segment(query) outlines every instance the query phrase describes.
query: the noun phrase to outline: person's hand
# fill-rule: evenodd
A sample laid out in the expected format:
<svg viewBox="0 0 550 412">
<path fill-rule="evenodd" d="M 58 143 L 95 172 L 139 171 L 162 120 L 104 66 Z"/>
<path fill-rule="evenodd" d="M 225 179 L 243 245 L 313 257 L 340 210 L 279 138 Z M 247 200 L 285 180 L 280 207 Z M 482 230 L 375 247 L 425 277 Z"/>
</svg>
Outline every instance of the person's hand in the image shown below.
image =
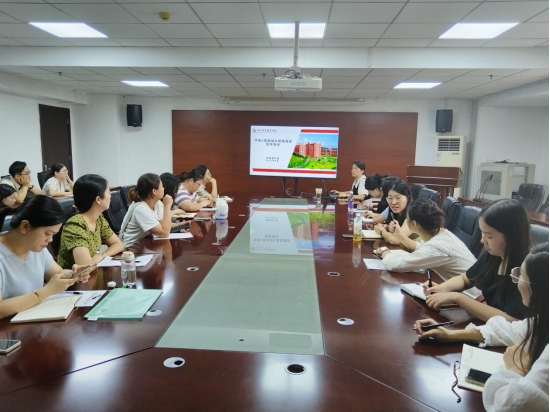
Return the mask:
<svg viewBox="0 0 550 412">
<path fill-rule="evenodd" d="M 173 216 L 184 214 L 185 214 L 187 213 L 183 210 L 178 208 L 178 209 L 173 210 L 172 213 Z"/>
<path fill-rule="evenodd" d="M 393 220 L 394 226 L 394 233 L 393 231 L 394 236 L 399 237 L 397 238 L 402 238 L 403 236 L 402 232 L 401 231 L 401 227 L 398 222 L 397 220 Z"/>
<path fill-rule="evenodd" d="M 87 283 L 90 277 L 90 273 L 97 269 L 97 265 L 94 265 L 78 275 L 78 276 L 73 279 L 77 282 Z M 88 265 L 78 265 L 76 264 L 72 266 L 72 273 L 73 275 L 80 272 L 83 268 L 87 266 Z M 105 256 L 105 254 L 98 254 L 101 255 Z"/>
<path fill-rule="evenodd" d="M 413 326 L 420 340 L 428 339 L 433 338 L 439 341 L 445 342 L 449 342 L 453 340 L 453 331 L 442 327 L 435 328 L 428 331 L 422 331 L 421 326 L 433 325 L 439 323 L 432 319 L 423 319 L 421 320 L 417 320 Z"/>
<path fill-rule="evenodd" d="M 375 224 L 374 226 L 374 230 L 376 234 L 381 235 L 381 232 L 385 229 L 384 225 L 380 224 Z"/>
<path fill-rule="evenodd" d="M 388 228 L 387 228 L 389 232 L 393 234 L 395 233 L 396 221 L 397 220 L 394 220 L 388 224 Z"/>
<path fill-rule="evenodd" d="M 330 193 L 337 194 L 339 194 L 339 191 L 335 190 L 331 190 Z"/>
<path fill-rule="evenodd" d="M 460 294 L 456 292 L 442 292 L 444 293 L 426 294 L 426 303 L 431 309 L 439 310 L 442 305 L 456 304 L 460 296 Z"/>
<path fill-rule="evenodd" d="M 63 272 L 54 275 L 50 279 L 44 288 L 47 290 L 48 295 L 53 295 L 64 291 L 68 288 L 76 283 L 77 278 L 69 279 L 65 278 Z"/>
<path fill-rule="evenodd" d="M 173 200 L 172 196 L 168 195 L 165 195 L 162 200 L 162 202 L 165 208 L 166 207 L 171 208 L 173 204 Z"/>
<path fill-rule="evenodd" d="M 503 357 L 504 363 L 507 369 L 511 371 L 515 372 L 522 376 L 525 376 L 526 372 L 523 368 L 527 369 L 529 364 L 529 357 L 521 347 L 519 347 L 519 344 L 515 344 L 515 345 L 508 347 L 505 352 Z"/>
<path fill-rule="evenodd" d="M 92 257 L 92 261 L 95 263 L 98 263 L 102 261 L 106 256 L 106 254 L 104 253 L 97 253 Z"/>
<path fill-rule="evenodd" d="M 205 199 L 200 202 L 201 207 L 207 207 L 212 205 L 212 202 L 210 200 L 206 199 Z"/>
<path fill-rule="evenodd" d="M 432 287 L 429 287 L 429 281 L 427 281 L 423 283 L 423 287 L 425 295 L 428 295 L 434 293 L 440 293 L 445 292 L 445 291 L 441 285 L 437 283 L 432 281 Z"/>
<path fill-rule="evenodd" d="M 19 180 L 19 184 L 22 186 L 27 187 L 31 185 L 31 181 L 30 176 L 25 175 L 21 175 L 20 179 Z"/>
<path fill-rule="evenodd" d="M 215 178 L 211 177 L 210 179 L 210 183 L 212 184 L 216 184 L 217 182 Z"/>
</svg>

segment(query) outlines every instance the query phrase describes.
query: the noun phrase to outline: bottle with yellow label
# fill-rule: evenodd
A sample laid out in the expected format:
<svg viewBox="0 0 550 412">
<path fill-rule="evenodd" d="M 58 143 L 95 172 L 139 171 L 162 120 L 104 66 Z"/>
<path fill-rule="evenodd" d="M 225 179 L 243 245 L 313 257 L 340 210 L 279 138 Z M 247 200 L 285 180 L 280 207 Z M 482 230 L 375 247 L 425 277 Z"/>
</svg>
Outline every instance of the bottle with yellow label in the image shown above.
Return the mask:
<svg viewBox="0 0 550 412">
<path fill-rule="evenodd" d="M 353 241 L 356 242 L 361 242 L 362 238 L 362 219 L 361 212 L 356 212 L 355 214 L 353 228 Z"/>
</svg>

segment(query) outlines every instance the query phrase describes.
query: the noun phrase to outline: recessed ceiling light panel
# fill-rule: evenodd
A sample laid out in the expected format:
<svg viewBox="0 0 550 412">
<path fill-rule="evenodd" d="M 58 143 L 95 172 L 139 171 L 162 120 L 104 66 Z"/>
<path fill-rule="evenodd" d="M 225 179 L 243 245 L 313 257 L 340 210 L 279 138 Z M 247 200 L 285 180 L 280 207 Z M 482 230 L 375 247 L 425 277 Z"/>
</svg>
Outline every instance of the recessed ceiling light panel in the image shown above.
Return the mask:
<svg viewBox="0 0 550 412">
<path fill-rule="evenodd" d="M 430 89 L 441 84 L 440 82 L 429 83 L 425 82 L 421 83 L 405 82 L 403 82 L 394 87 L 394 89 Z"/>
<path fill-rule="evenodd" d="M 125 81 L 121 81 L 121 82 L 132 86 L 141 87 L 169 87 L 169 86 L 161 82 L 157 81 L 136 81 L 129 80 Z"/>
<path fill-rule="evenodd" d="M 271 38 L 278 39 L 294 39 L 295 29 L 295 23 L 268 23 L 268 30 Z M 326 23 L 299 23 L 299 38 L 304 39 L 320 39 L 324 37 Z"/>
<path fill-rule="evenodd" d="M 481 23 L 458 23 L 451 28 L 439 37 L 439 39 L 491 39 L 496 37 L 519 24 L 520 23 L 487 23 L 489 24 Z"/>
<path fill-rule="evenodd" d="M 31 22 L 29 24 L 56 36 L 64 38 L 107 38 L 108 36 L 83 23 L 53 23 Z"/>
</svg>

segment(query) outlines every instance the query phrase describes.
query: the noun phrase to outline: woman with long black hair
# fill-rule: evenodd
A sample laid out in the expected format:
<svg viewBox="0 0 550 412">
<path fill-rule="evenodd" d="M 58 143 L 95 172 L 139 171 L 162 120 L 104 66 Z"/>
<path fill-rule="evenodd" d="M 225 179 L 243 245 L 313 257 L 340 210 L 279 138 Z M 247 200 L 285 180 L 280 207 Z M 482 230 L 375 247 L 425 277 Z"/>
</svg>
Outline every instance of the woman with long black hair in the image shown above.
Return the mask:
<svg viewBox="0 0 550 412">
<path fill-rule="evenodd" d="M 515 284 L 527 309 L 526 319 L 510 323 L 502 316 L 491 317 L 485 326 L 468 325 L 465 330 L 451 330 L 441 327 L 423 332 L 420 327 L 436 323 L 433 319 L 418 320 L 414 326 L 420 339 L 433 338 L 444 342 L 465 341 L 481 342 L 481 346 L 508 346 L 504 356 L 505 370 L 494 373 L 486 382 L 483 389 L 483 402 L 487 411 L 547 411 L 549 400 L 548 392 L 549 380 L 549 244 L 543 243 L 533 248 L 520 267 L 513 267 L 507 277 Z"/>
</svg>

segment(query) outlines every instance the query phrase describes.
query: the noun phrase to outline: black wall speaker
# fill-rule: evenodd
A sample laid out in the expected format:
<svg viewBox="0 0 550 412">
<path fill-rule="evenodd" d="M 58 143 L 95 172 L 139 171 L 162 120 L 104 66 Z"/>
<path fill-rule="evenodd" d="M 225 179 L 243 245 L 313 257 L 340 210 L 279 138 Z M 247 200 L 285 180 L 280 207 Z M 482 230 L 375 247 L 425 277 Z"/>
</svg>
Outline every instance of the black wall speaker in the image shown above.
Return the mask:
<svg viewBox="0 0 550 412">
<path fill-rule="evenodd" d="M 449 109 L 450 110 L 437 110 L 436 121 L 436 132 L 441 133 L 447 133 L 452 131 L 453 111 Z"/>
<path fill-rule="evenodd" d="M 142 125 L 142 106 L 140 105 L 127 105 L 127 125 L 130 126 L 137 127 L 141 127 Z"/>
</svg>

